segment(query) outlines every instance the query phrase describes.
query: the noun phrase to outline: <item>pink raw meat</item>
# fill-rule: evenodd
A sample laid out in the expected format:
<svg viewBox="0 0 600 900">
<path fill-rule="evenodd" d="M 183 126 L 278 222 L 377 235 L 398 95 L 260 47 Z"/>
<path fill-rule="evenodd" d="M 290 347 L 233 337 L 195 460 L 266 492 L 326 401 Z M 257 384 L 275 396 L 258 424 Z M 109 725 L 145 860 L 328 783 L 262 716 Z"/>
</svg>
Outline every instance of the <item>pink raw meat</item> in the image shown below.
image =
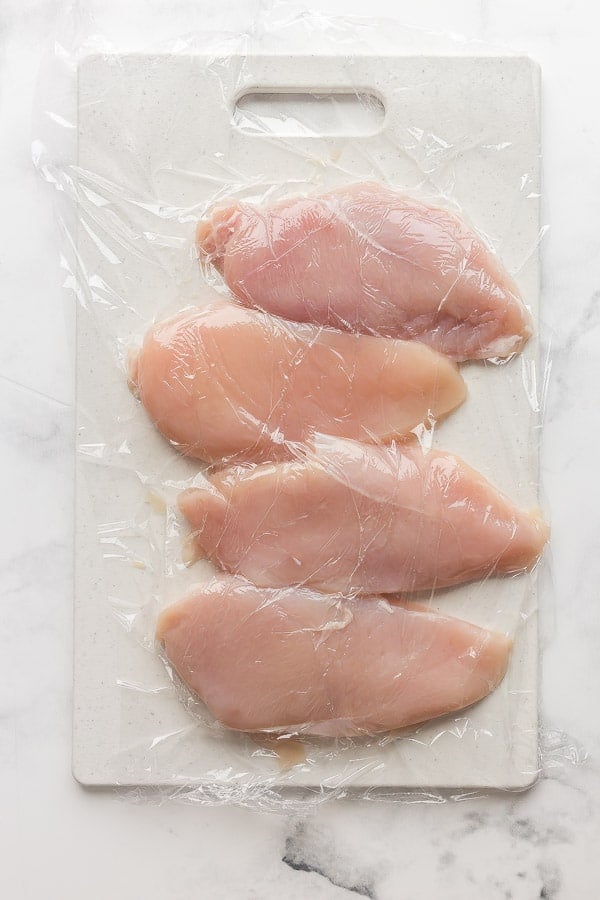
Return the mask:
<svg viewBox="0 0 600 900">
<path fill-rule="evenodd" d="M 385 440 L 404 434 L 425 420 L 442 418 L 463 402 L 467 391 L 455 364 L 421 344 L 344 333 L 318 326 L 289 322 L 231 303 L 217 303 L 202 309 L 192 309 L 151 328 L 130 367 L 130 381 L 157 428 L 185 454 L 207 461 L 280 459 L 289 456 L 289 443 L 304 441 L 315 431 L 368 441 Z"/>
<path fill-rule="evenodd" d="M 488 576 L 521 572 L 534 565 L 547 539 L 548 530 L 538 514 L 523 511 L 465 463 L 448 452 L 424 451 L 417 445 L 384 447 L 320 437 L 305 459 L 285 463 L 224 470 L 206 478 L 204 486 L 181 493 L 178 504 L 191 525 L 198 551 L 229 572 L 237 573 L 262 586 L 275 587 L 302 583 L 323 591 L 404 592 L 443 587 Z"/>
<path fill-rule="evenodd" d="M 242 303 L 292 320 L 328 325 L 347 330 L 423 342 L 456 360 L 505 357 L 519 351 L 532 333 L 531 321 L 515 283 L 480 237 L 452 212 L 431 206 L 375 183 L 349 185 L 319 196 L 288 198 L 264 210 L 240 201 L 217 206 L 197 227 L 197 245 L 222 273 L 229 288 Z"/>
<path fill-rule="evenodd" d="M 166 609 L 159 618 L 156 637 L 164 643 L 166 656 L 183 681 L 200 697 L 214 717 L 231 729 L 250 731 L 272 730 L 330 736 L 344 736 L 385 731 L 411 725 L 467 707 L 490 693 L 501 682 L 507 667 L 511 644 L 509 638 L 459 620 L 407 605 L 389 604 L 381 598 L 353 600 L 334 595 L 323 596 L 307 589 L 265 590 L 238 578 L 225 577 L 191 591 L 187 598 Z"/>
</svg>

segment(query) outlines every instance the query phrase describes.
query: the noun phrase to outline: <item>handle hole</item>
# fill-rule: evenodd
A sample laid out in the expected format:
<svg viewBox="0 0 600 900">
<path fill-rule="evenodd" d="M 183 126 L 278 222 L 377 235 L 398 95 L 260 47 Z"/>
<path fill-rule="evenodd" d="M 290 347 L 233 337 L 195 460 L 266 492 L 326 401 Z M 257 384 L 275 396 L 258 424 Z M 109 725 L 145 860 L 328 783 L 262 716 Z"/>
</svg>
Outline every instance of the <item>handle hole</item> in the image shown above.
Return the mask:
<svg viewBox="0 0 600 900">
<path fill-rule="evenodd" d="M 248 92 L 239 97 L 234 108 L 233 121 L 234 126 L 245 133 L 256 135 L 305 136 L 315 137 L 330 136 L 362 136 L 376 134 L 384 126 L 385 108 L 381 99 L 371 92 L 335 90 L 327 92 L 319 91 L 264 91 Z"/>
</svg>

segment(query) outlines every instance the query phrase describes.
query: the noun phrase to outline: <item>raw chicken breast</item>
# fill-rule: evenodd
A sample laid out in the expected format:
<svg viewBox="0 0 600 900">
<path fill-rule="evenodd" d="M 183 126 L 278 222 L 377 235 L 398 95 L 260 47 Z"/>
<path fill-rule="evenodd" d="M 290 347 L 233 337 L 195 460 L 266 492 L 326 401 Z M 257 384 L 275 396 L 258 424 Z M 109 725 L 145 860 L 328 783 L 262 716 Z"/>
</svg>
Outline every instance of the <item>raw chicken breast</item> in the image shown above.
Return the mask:
<svg viewBox="0 0 600 900">
<path fill-rule="evenodd" d="M 173 667 L 219 721 L 231 729 L 250 731 L 272 729 L 298 733 L 339 736 L 381 732 L 417 723 L 469 706 L 490 693 L 504 678 L 512 643 L 503 635 L 419 608 L 388 603 L 380 597 L 352 601 L 337 595 L 321 595 L 307 589 L 264 590 L 238 578 L 225 578 L 194 589 L 186 599 L 164 610 L 158 621 L 157 634 Z"/>
<path fill-rule="evenodd" d="M 503 357 L 519 351 L 532 332 L 530 317 L 519 296 L 517 286 L 482 240 L 451 212 L 426 205 L 380 185 L 367 183 L 347 186 L 321 196 L 291 198 L 263 211 L 243 202 L 216 207 L 208 219 L 201 221 L 197 230 L 197 245 L 223 274 L 226 282 L 240 302 L 295 321 L 312 322 L 365 333 L 421 341 L 456 360 Z"/>
<path fill-rule="evenodd" d="M 534 565 L 547 539 L 547 528 L 538 516 L 521 510 L 460 459 L 446 452 L 424 451 L 417 445 L 384 447 L 320 437 L 306 459 L 287 463 L 225 470 L 210 476 L 203 487 L 186 491 L 179 498 L 180 508 L 190 523 L 197 550 L 228 571 L 240 574 L 261 586 L 309 585 L 323 591 L 406 592 L 449 586 L 497 573 L 518 573 Z"/>
<path fill-rule="evenodd" d="M 303 441 L 315 430 L 368 441 L 402 435 L 426 419 L 443 417 L 463 401 L 466 389 L 455 365 L 430 349 L 417 344 L 344 333 L 312 325 L 287 322 L 231 303 L 219 303 L 200 310 L 194 309 L 152 327 L 131 366 L 129 378 L 158 429 L 184 453 L 207 461 L 285 458 L 288 454 L 287 442 Z"/>
</svg>

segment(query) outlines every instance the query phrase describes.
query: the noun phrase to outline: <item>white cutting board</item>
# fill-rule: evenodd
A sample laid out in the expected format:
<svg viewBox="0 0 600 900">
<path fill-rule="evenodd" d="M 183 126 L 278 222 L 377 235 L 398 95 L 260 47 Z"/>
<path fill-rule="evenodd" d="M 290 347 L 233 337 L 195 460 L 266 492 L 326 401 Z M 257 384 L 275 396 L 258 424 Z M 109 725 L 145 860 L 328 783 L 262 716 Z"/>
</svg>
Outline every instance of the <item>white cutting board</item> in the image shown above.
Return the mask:
<svg viewBox="0 0 600 900">
<path fill-rule="evenodd" d="M 139 337 L 149 322 L 224 289 L 215 274 L 202 273 L 193 252 L 193 225 L 210 200 L 233 193 L 253 199 L 325 188 L 355 180 L 376 179 L 460 210 L 486 235 L 518 282 L 536 320 L 539 314 L 539 70 L 528 58 L 242 56 L 227 60 L 189 55 L 89 56 L 79 66 L 78 168 L 73 174 L 79 197 L 78 231 L 77 446 L 74 706 L 74 776 L 84 784 L 184 784 L 245 786 L 267 777 L 272 783 L 421 788 L 523 788 L 534 780 L 537 768 L 537 639 L 535 576 L 490 580 L 439 594 L 433 605 L 475 622 L 516 634 L 510 670 L 496 693 L 464 713 L 423 726 L 408 736 L 341 744 L 307 745 L 308 763 L 283 772 L 278 757 L 249 738 L 204 727 L 185 710 L 151 644 L 157 609 L 179 597 L 189 583 L 209 577 L 206 562 L 186 570 L 181 561 L 181 526 L 171 504 L 178 490 L 196 471 L 161 439 L 127 388 L 124 370 L 127 347 Z M 538 345 L 534 338 L 521 357 L 504 366 L 472 364 L 462 368 L 471 394 L 463 408 L 437 429 L 433 442 L 462 456 L 523 505 L 537 505 L 536 390 Z M 372 127 L 359 116 L 355 127 L 342 108 L 314 110 L 337 134 L 315 135 L 305 123 L 306 108 L 298 105 L 299 132 L 277 137 L 261 131 L 249 111 L 234 117 L 235 99 L 251 88 L 296 91 L 361 89 L 382 98 L 386 120 Z"/>
</svg>

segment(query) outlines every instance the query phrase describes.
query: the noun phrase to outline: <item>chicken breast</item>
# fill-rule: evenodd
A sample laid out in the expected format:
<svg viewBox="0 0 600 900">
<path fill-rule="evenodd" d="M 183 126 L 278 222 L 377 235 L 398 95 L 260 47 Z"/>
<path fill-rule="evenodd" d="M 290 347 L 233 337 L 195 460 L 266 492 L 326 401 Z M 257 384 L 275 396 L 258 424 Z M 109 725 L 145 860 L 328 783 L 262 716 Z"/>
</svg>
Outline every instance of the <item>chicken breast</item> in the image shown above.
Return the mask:
<svg viewBox="0 0 600 900">
<path fill-rule="evenodd" d="M 206 479 L 204 486 L 184 492 L 178 500 L 181 510 L 190 523 L 198 551 L 229 572 L 238 573 L 261 586 L 307 585 L 323 591 L 406 592 L 449 586 L 490 575 L 523 572 L 535 563 L 547 539 L 547 528 L 538 515 L 523 511 L 456 456 L 441 451 L 423 452 L 419 446 L 377 446 L 320 437 L 305 459 L 286 463 L 224 470 Z"/>
<path fill-rule="evenodd" d="M 184 600 L 164 610 L 158 621 L 157 639 L 163 643 L 167 658 L 187 686 L 200 697 L 214 717 L 228 728 L 247 731 L 275 730 L 316 735 L 340 736 L 382 732 L 413 724 L 467 707 L 492 692 L 506 673 L 511 643 L 505 636 L 421 608 L 392 604 L 378 597 L 353 601 L 337 595 L 321 595 L 307 589 L 263 590 L 239 578 L 225 577 L 193 590 Z"/>
<path fill-rule="evenodd" d="M 317 197 L 293 197 L 264 210 L 236 202 L 218 206 L 197 228 L 197 245 L 222 273 L 229 288 L 242 303 L 295 321 L 316 323 L 369 334 L 422 341 L 455 360 L 506 357 L 520 350 L 532 332 L 530 316 L 521 300 L 517 286 L 485 243 L 453 213 L 424 204 L 378 184 L 353 184 Z"/>
<path fill-rule="evenodd" d="M 455 365 L 439 354 L 419 344 L 348 334 L 316 326 L 288 322 L 230 303 L 218 303 L 200 310 L 188 310 L 168 321 L 155 325 L 146 336 L 140 352 L 131 360 L 130 381 L 159 430 L 185 454 L 210 462 L 228 458 L 247 460 L 286 458 L 290 442 L 304 441 L 315 431 L 369 441 L 402 435 L 424 420 L 443 418 L 465 399 L 465 385 Z"/>
</svg>

